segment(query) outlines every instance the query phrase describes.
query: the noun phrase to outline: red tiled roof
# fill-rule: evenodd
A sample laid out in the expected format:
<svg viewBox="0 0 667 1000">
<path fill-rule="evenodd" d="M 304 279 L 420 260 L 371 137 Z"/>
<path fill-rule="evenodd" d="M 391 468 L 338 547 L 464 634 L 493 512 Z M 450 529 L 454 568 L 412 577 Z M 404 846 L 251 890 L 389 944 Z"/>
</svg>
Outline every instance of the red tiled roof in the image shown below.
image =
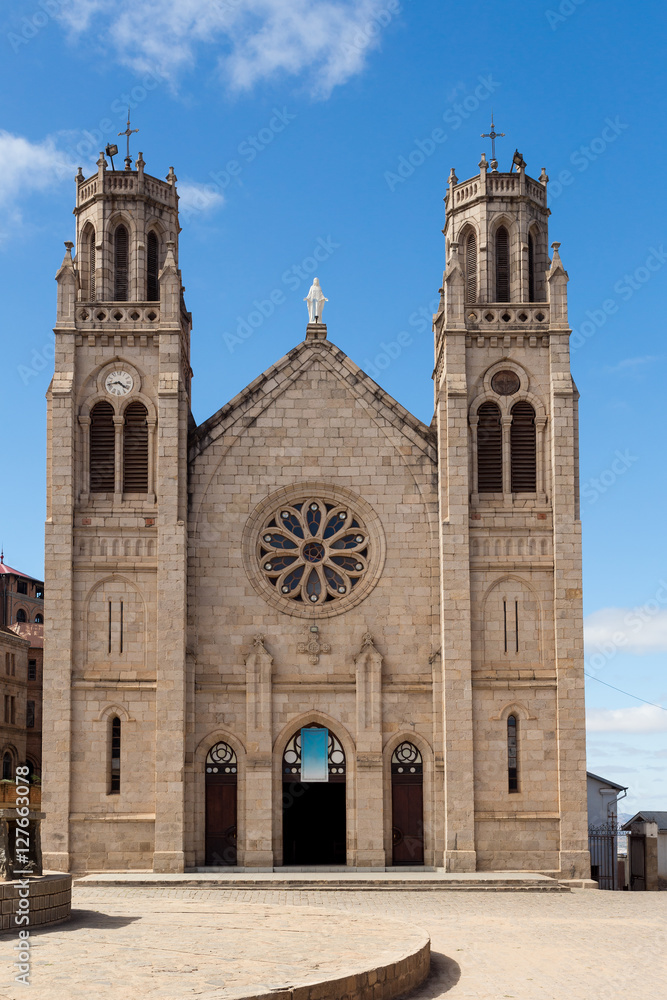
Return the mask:
<svg viewBox="0 0 667 1000">
<path fill-rule="evenodd" d="M 13 568 L 7 565 L 3 562 L 0 562 L 0 574 L 14 575 L 38 582 L 42 582 L 40 580 Z"/>
<path fill-rule="evenodd" d="M 44 623 L 16 622 L 7 628 L 12 631 L 20 637 L 29 641 L 32 648 L 43 648 L 44 632 Z"/>
</svg>

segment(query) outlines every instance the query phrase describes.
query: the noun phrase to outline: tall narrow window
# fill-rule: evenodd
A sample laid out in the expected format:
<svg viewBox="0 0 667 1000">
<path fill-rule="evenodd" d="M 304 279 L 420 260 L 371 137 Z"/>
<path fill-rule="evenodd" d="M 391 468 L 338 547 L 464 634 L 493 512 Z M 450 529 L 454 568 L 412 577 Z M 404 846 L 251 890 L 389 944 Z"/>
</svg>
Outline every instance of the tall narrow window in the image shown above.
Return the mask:
<svg viewBox="0 0 667 1000">
<path fill-rule="evenodd" d="M 5 652 L 5 671 L 8 676 L 10 673 L 10 656 L 9 652 Z"/>
<path fill-rule="evenodd" d="M 28 681 L 35 681 L 37 678 L 37 663 L 34 659 L 28 661 Z"/>
<path fill-rule="evenodd" d="M 523 401 L 514 404 L 511 411 L 512 418 L 511 433 L 511 489 L 513 493 L 527 492 L 532 493 L 536 491 L 536 442 L 535 411 L 530 403 Z"/>
<path fill-rule="evenodd" d="M 465 296 L 466 302 L 471 303 L 475 302 L 477 297 L 477 254 L 476 237 L 474 233 L 470 232 L 467 237 L 465 244 Z"/>
<path fill-rule="evenodd" d="M 110 771 L 110 793 L 118 793 L 120 790 L 120 764 L 121 742 L 121 720 L 115 715 L 111 721 Z"/>
<path fill-rule="evenodd" d="M 114 413 L 112 405 L 107 402 L 98 402 L 91 412 L 90 435 L 90 492 L 114 492 L 115 486 L 114 470 L 115 462 L 115 431 L 113 419 Z"/>
<path fill-rule="evenodd" d="M 532 234 L 529 234 L 528 239 L 528 302 L 535 302 L 535 264 L 534 241 Z"/>
<path fill-rule="evenodd" d="M 6 752 L 3 756 L 2 773 L 3 780 L 11 780 L 13 777 L 12 758 L 10 753 Z"/>
<path fill-rule="evenodd" d="M 147 412 L 146 408 L 141 402 L 135 401 L 128 405 L 124 413 L 123 475 L 123 493 L 148 493 L 148 439 Z"/>
<path fill-rule="evenodd" d="M 495 301 L 501 303 L 510 301 L 510 268 L 509 245 L 509 236 L 508 231 L 505 226 L 500 226 L 496 232 L 495 240 L 496 262 L 495 260 L 496 278 L 496 294 Z"/>
<path fill-rule="evenodd" d="M 477 443 L 478 471 L 478 493 L 502 493 L 502 436 L 500 411 L 496 403 L 483 403 L 478 410 Z"/>
<path fill-rule="evenodd" d="M 158 275 L 159 269 L 158 242 L 158 238 L 155 232 L 151 230 L 148 234 L 147 241 L 147 301 L 159 301 L 159 288 Z"/>
<path fill-rule="evenodd" d="M 129 235 L 126 226 L 121 224 L 116 227 L 114 235 L 114 301 L 127 301 L 129 288 Z"/>
<path fill-rule="evenodd" d="M 90 301 L 95 301 L 96 259 L 95 234 L 94 230 L 90 234 L 88 240 L 88 253 L 89 275 L 89 295 Z"/>
<path fill-rule="evenodd" d="M 509 715 L 507 721 L 507 757 L 508 779 L 508 789 L 510 793 L 514 792 L 518 792 L 518 763 L 517 720 L 514 715 Z"/>
<path fill-rule="evenodd" d="M 27 615 L 24 609 L 18 609 L 16 616 L 16 621 L 22 623 L 27 622 Z"/>
<path fill-rule="evenodd" d="M 26 721 L 26 728 L 34 728 L 35 724 L 35 700 L 27 700 Z"/>
</svg>

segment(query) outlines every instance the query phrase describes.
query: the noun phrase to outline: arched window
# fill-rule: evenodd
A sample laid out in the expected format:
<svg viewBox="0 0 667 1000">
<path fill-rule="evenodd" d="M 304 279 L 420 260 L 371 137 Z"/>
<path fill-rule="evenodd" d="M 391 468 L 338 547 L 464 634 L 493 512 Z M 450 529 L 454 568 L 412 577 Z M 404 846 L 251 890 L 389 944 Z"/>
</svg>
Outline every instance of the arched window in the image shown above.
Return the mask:
<svg viewBox="0 0 667 1000">
<path fill-rule="evenodd" d="M 518 791 L 518 746 L 517 733 L 518 729 L 517 720 L 514 715 L 509 715 L 507 721 L 507 758 L 508 780 L 508 789 L 510 793 Z"/>
<path fill-rule="evenodd" d="M 34 622 L 38 624 L 43 624 L 44 620 L 44 618 L 42 614 L 41 613 L 37 613 L 34 618 Z"/>
<path fill-rule="evenodd" d="M 111 721 L 110 754 L 109 783 L 109 790 L 110 794 L 119 793 L 120 789 L 121 737 L 121 720 L 115 715 Z"/>
<path fill-rule="evenodd" d="M 3 756 L 2 769 L 2 776 L 3 780 L 12 780 L 13 776 L 12 756 L 9 752 L 5 752 Z"/>
<path fill-rule="evenodd" d="M 502 474 L 502 433 L 500 411 L 495 403 L 490 402 L 480 405 L 478 412 L 477 441 L 478 478 L 478 493 L 499 493 L 503 491 Z"/>
<path fill-rule="evenodd" d="M 89 237 L 89 282 L 90 300 L 95 301 L 96 281 L 96 257 L 95 234 L 94 230 L 92 230 Z"/>
<path fill-rule="evenodd" d="M 116 227 L 114 235 L 114 301 L 127 301 L 129 289 L 129 234 L 125 225 L 121 224 Z"/>
<path fill-rule="evenodd" d="M 424 864 L 423 789 L 423 763 L 421 753 L 412 742 L 404 741 L 394 750 L 391 760 L 392 804 L 392 864 L 397 865 Z"/>
<path fill-rule="evenodd" d="M 147 301 L 158 301 L 160 297 L 158 277 L 159 269 L 159 247 L 158 238 L 155 232 L 152 230 L 148 233 L 147 242 Z"/>
<path fill-rule="evenodd" d="M 529 234 L 528 239 L 528 302 L 535 302 L 535 252 L 534 239 L 532 234 Z"/>
<path fill-rule="evenodd" d="M 128 405 L 124 412 L 123 465 L 123 492 L 130 493 L 148 493 L 148 442 L 147 411 L 145 406 L 139 401 L 134 401 Z"/>
<path fill-rule="evenodd" d="M 526 492 L 531 493 L 536 492 L 536 440 L 535 411 L 530 403 L 522 401 L 514 404 L 511 410 L 512 420 L 510 440 L 511 440 L 511 491 L 515 493 Z"/>
<path fill-rule="evenodd" d="M 81 239 L 81 244 L 77 256 L 83 299 L 90 301 L 95 301 L 95 278 L 96 256 L 96 244 L 95 231 L 90 223 L 85 226 Z"/>
<path fill-rule="evenodd" d="M 470 303 L 475 302 L 477 297 L 477 249 L 475 232 L 469 232 L 465 241 L 465 302 Z"/>
<path fill-rule="evenodd" d="M 16 621 L 22 623 L 27 622 L 27 615 L 24 609 L 19 609 L 16 614 Z"/>
<path fill-rule="evenodd" d="M 495 301 L 499 303 L 510 301 L 510 269 L 509 238 L 508 229 L 504 226 L 500 226 L 496 232 L 495 239 L 495 250 L 496 292 Z"/>
<path fill-rule="evenodd" d="M 110 403 L 104 401 L 96 404 L 91 412 L 90 435 L 90 492 L 114 492 L 115 486 L 115 443 L 114 410 Z"/>
</svg>

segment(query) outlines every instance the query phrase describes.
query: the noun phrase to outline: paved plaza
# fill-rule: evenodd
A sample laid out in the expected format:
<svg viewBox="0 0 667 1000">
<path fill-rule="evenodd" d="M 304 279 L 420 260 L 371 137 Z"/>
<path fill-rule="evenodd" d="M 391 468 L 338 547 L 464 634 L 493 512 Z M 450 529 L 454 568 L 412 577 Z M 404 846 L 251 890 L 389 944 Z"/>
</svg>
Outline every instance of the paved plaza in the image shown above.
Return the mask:
<svg viewBox="0 0 667 1000">
<path fill-rule="evenodd" d="M 433 957 L 431 978 L 409 996 L 415 1000 L 619 1000 L 640 990 L 643 1000 L 665 1000 L 667 993 L 667 893 L 617 893 L 586 890 L 562 894 L 467 891 L 226 890 L 75 887 L 71 923 L 35 933 L 32 985 L 40 1000 L 76 1000 L 83 997 L 104 1000 L 226 1000 L 243 995 L 246 986 L 275 988 L 319 975 L 322 979 L 347 965 L 377 966 L 389 952 L 415 941 L 423 929 L 430 935 Z M 3 984 L 12 983 L 11 960 L 12 936 L 2 937 Z M 1 1000 L 13 1000 L 27 995 L 23 986 L 0 987 Z"/>
</svg>

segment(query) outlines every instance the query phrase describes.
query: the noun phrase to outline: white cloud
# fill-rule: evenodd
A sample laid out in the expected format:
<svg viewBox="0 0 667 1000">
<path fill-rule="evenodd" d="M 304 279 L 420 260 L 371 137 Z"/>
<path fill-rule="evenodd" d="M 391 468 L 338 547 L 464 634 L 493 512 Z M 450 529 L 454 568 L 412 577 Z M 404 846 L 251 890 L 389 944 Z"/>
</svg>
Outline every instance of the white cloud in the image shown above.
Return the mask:
<svg viewBox="0 0 667 1000">
<path fill-rule="evenodd" d="M 236 91 L 248 90 L 261 80 L 283 75 L 307 75 L 314 95 L 326 98 L 334 88 L 362 71 L 369 51 L 378 47 L 382 31 L 401 13 L 400 0 L 94 0 L 72 0 L 59 16 L 75 35 L 95 32 L 113 45 L 118 60 L 138 72 L 151 72 L 175 85 L 181 73 L 194 64 L 198 53 L 213 49 L 223 81 Z"/>
<path fill-rule="evenodd" d="M 6 243 L 10 235 L 25 227 L 23 219 L 23 204 L 36 193 L 52 191 L 67 182 L 74 197 L 74 179 L 78 163 L 83 163 L 85 173 L 95 169 L 92 165 L 94 157 L 81 155 L 75 145 L 79 132 L 61 133 L 34 142 L 25 137 L 0 130 L 0 244 Z M 215 185 L 208 185 L 192 181 L 178 184 L 180 199 L 179 207 L 183 218 L 214 212 L 224 204 L 224 198 Z"/>
<path fill-rule="evenodd" d="M 618 709 L 588 709 L 586 716 L 586 726 L 588 732 L 659 733 L 667 731 L 667 711 L 658 707 L 647 705 Z"/>
<path fill-rule="evenodd" d="M 20 201 L 38 192 L 46 192 L 58 186 L 65 176 L 73 181 L 74 173 L 65 153 L 59 148 L 55 139 L 50 136 L 40 141 L 33 142 L 23 136 L 0 130 L 0 244 L 6 244 L 10 236 L 19 232 L 25 232 Z"/>
<path fill-rule="evenodd" d="M 640 356 L 623 359 L 613 366 L 608 366 L 604 368 L 605 373 L 615 373 L 623 371 L 637 369 L 646 365 L 651 365 L 664 359 L 660 356 L 647 356 Z"/>
<path fill-rule="evenodd" d="M 58 149 L 54 138 L 50 136 L 38 142 L 32 142 L 24 137 L 0 130 L 0 206 L 10 206 L 23 196 L 38 191 L 44 191 L 58 185 L 63 177 L 63 171 L 67 170 L 72 180 L 73 174 L 64 152 Z"/>
<path fill-rule="evenodd" d="M 618 650 L 641 654 L 667 650 L 667 584 L 661 584 L 655 598 L 638 607 L 632 608 L 606 608 L 595 612 L 585 618 L 584 635 L 587 650 L 597 650 L 608 657 Z"/>
<path fill-rule="evenodd" d="M 212 212 L 224 205 L 224 198 L 215 185 L 192 182 L 184 182 L 177 185 L 179 197 L 179 209 L 182 220 L 195 215 Z"/>
</svg>

